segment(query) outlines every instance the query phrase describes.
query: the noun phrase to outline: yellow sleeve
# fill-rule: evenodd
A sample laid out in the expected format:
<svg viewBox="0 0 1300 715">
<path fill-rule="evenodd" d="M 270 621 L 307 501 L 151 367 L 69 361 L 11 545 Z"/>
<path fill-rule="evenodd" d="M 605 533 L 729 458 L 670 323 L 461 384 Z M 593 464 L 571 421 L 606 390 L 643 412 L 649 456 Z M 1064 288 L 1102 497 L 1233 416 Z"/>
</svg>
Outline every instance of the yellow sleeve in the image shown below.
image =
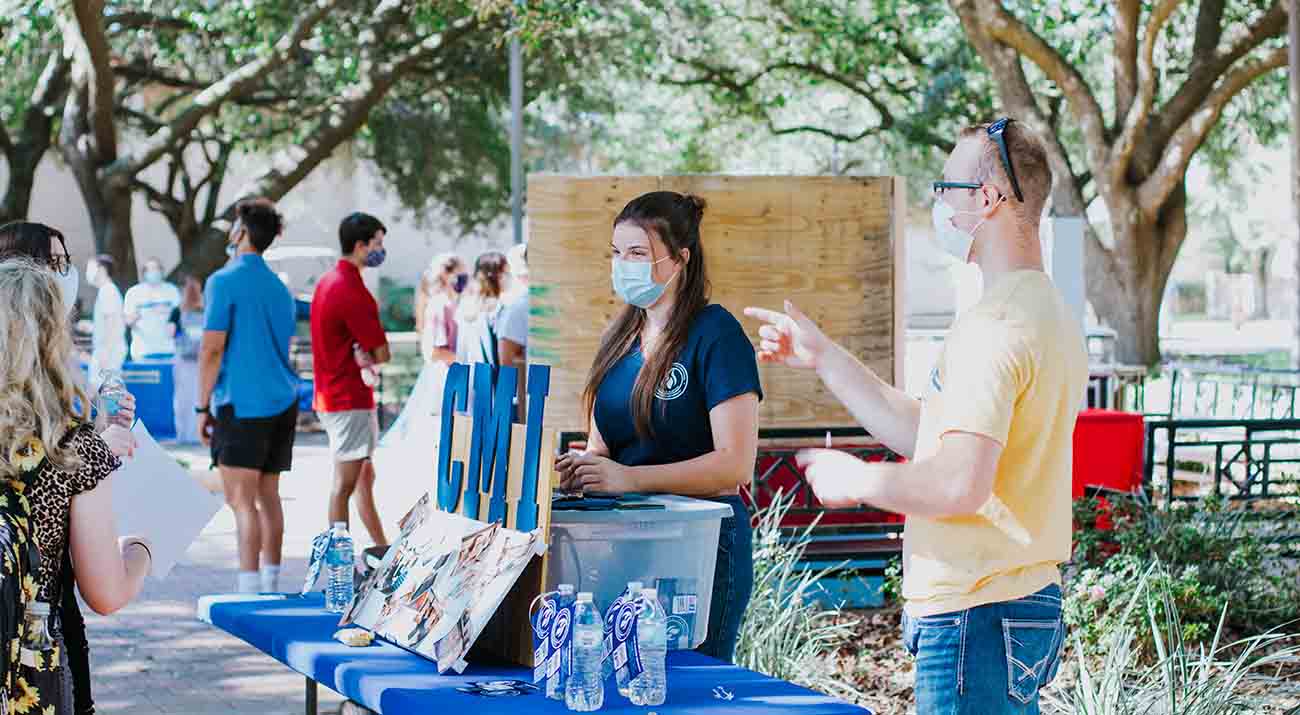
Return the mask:
<svg viewBox="0 0 1300 715">
<path fill-rule="evenodd" d="M 944 351 L 943 404 L 937 434 L 941 437 L 949 432 L 957 431 L 983 435 L 1006 446 L 1013 412 L 1030 373 L 1028 356 L 1022 335 L 1008 322 L 991 318 L 966 323 L 950 335 Z"/>
</svg>

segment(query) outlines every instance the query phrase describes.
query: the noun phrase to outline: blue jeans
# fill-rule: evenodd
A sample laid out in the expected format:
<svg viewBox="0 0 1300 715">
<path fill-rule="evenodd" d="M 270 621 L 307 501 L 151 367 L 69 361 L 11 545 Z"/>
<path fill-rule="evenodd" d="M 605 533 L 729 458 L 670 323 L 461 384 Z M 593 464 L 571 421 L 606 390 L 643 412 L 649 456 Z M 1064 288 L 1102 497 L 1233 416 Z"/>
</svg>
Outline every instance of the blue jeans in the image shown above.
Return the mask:
<svg viewBox="0 0 1300 715">
<path fill-rule="evenodd" d="M 753 545 L 749 511 L 739 496 L 714 498 L 710 500 L 732 506 L 733 516 L 722 520 L 718 547 L 706 640 L 697 650 L 701 653 L 729 663 L 733 661 L 741 623 L 753 592 Z"/>
<path fill-rule="evenodd" d="M 917 661 L 916 692 L 917 712 L 922 715 L 1038 715 L 1040 689 L 1052 681 L 1059 667 L 1065 634 L 1059 586 L 1051 585 L 1038 592 L 1013 601 L 988 604 L 958 612 L 915 618 L 904 615 L 904 644 Z"/>
</svg>

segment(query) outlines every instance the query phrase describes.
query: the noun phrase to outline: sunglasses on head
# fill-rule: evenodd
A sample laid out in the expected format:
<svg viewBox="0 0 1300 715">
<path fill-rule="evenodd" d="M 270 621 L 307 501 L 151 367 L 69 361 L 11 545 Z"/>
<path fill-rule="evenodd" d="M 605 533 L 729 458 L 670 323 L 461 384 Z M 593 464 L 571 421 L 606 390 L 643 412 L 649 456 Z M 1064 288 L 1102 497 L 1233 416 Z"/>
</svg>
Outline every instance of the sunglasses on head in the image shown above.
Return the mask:
<svg viewBox="0 0 1300 715">
<path fill-rule="evenodd" d="M 1013 192 L 1017 200 L 1023 203 L 1024 198 L 1016 176 L 1005 138 L 1005 130 L 1012 120 L 1008 118 L 1001 118 L 987 127 L 987 137 L 997 145 L 1002 164 L 1009 178 Z M 937 181 L 932 184 L 935 194 L 940 194 L 949 189 L 966 189 L 973 190 L 981 188 L 983 184 L 979 182 Z"/>
</svg>

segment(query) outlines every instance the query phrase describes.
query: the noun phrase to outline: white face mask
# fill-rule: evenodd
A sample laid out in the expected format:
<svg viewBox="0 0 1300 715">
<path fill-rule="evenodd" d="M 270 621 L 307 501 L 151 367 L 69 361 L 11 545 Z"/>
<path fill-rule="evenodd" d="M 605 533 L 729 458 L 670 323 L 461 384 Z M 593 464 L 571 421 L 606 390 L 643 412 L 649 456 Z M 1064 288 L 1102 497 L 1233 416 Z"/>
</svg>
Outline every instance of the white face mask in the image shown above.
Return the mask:
<svg viewBox="0 0 1300 715">
<path fill-rule="evenodd" d="M 959 214 L 979 215 L 979 212 L 969 211 L 958 212 L 941 198 L 936 198 L 932 211 L 932 219 L 936 241 L 942 250 L 963 263 L 968 262 L 977 233 L 987 219 L 982 217 L 968 233 L 955 226 L 952 219 Z M 1000 197 L 1000 202 L 1006 197 Z"/>
<path fill-rule="evenodd" d="M 70 266 L 67 276 L 56 273 L 56 277 L 60 290 L 65 311 L 69 314 L 71 314 L 75 306 L 79 285 L 79 274 L 76 266 Z"/>
</svg>

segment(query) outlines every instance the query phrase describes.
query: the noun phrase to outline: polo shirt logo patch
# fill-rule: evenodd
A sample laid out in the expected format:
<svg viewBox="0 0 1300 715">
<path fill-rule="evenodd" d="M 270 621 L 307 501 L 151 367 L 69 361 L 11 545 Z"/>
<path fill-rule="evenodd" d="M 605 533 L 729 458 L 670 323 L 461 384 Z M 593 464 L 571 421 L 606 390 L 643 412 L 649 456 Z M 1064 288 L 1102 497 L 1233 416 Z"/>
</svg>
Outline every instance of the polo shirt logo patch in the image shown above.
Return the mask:
<svg viewBox="0 0 1300 715">
<path fill-rule="evenodd" d="M 661 400 L 668 401 L 675 400 L 684 394 L 689 384 L 689 375 L 683 364 L 674 362 L 661 387 L 656 390 L 656 397 Z"/>
</svg>

